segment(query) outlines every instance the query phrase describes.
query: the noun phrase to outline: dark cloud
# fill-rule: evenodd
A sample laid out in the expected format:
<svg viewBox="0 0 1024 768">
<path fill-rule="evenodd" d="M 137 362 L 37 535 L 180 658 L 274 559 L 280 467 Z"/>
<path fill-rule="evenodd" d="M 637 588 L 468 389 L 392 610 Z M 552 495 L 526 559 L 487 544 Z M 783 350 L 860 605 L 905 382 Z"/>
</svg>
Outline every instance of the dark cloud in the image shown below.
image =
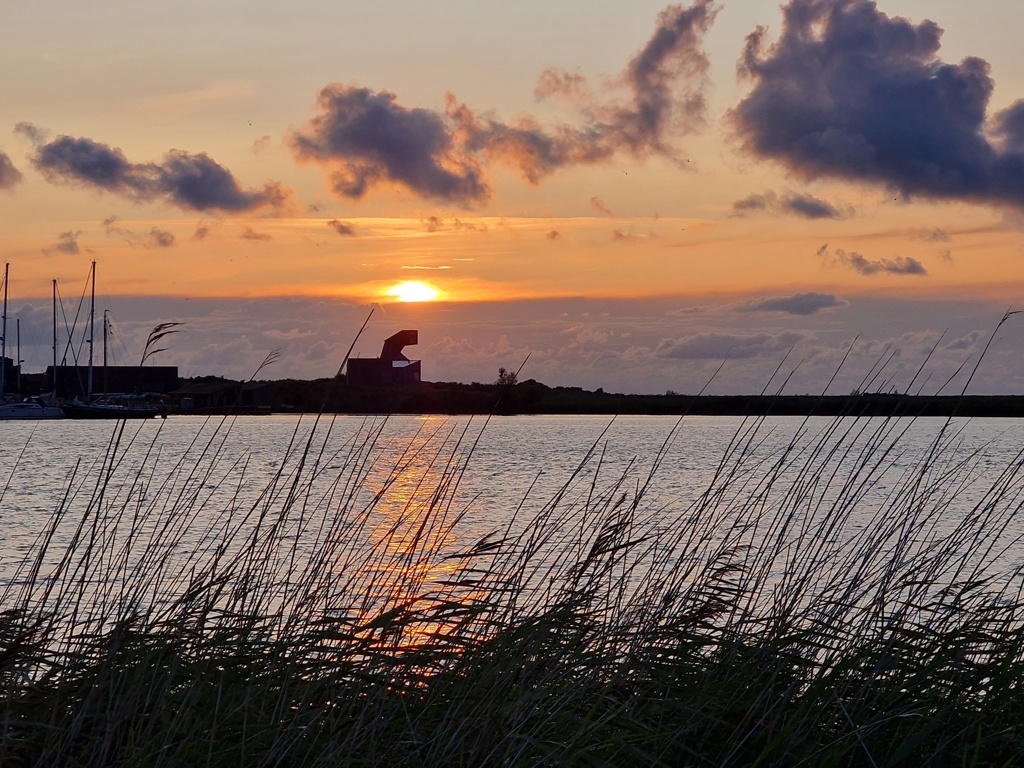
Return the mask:
<svg viewBox="0 0 1024 768">
<path fill-rule="evenodd" d="M 285 204 L 289 193 L 277 182 L 269 182 L 260 190 L 243 190 L 230 172 L 221 166 L 204 153 L 194 155 L 173 149 L 165 156 L 164 163 L 160 168 L 160 185 L 162 190 L 175 203 L 185 209 L 201 211 L 212 210 L 228 213 L 244 212 L 266 206 L 277 208 Z"/>
<path fill-rule="evenodd" d="M 172 233 L 152 227 L 147 236 L 149 244 L 155 247 L 160 247 L 164 248 L 173 246 L 175 241 L 175 237 Z"/>
<path fill-rule="evenodd" d="M 253 241 L 269 241 L 273 239 L 271 235 L 264 233 L 257 232 L 250 227 L 245 227 L 240 235 L 241 239 Z"/>
<path fill-rule="evenodd" d="M 549 240 L 557 240 L 562 236 L 558 230 L 551 230 L 544 236 Z"/>
<path fill-rule="evenodd" d="M 986 61 L 968 57 L 958 64 L 947 64 L 938 59 L 942 30 L 930 20 L 915 24 L 903 18 L 885 16 L 871 0 L 793 0 L 785 7 L 781 38 L 770 44 L 764 27 L 749 35 L 738 69 L 755 83 L 751 93 L 732 111 L 732 120 L 746 148 L 755 155 L 777 160 L 806 180 L 827 177 L 884 184 L 903 195 L 1024 206 L 1024 102 L 1018 102 L 988 121 L 986 113 L 993 86 Z M 986 125 L 994 126 L 995 140 L 986 139 Z"/>
<path fill-rule="evenodd" d="M 428 232 L 449 231 L 486 231 L 487 227 L 484 225 L 462 220 L 456 217 L 447 220 L 435 215 L 433 215 L 424 220 L 424 225 Z"/>
<path fill-rule="evenodd" d="M 845 216 L 840 209 L 828 202 L 810 195 L 790 193 L 781 196 L 769 191 L 761 194 L 756 193 L 733 203 L 733 211 L 742 214 L 753 211 L 760 211 L 780 213 L 797 216 L 808 219 L 840 219 Z"/>
<path fill-rule="evenodd" d="M 993 132 L 1004 152 L 1019 155 L 1024 154 L 1024 100 L 1020 100 L 997 115 L 994 121 L 994 128 Z"/>
<path fill-rule="evenodd" d="M 842 217 L 840 211 L 829 203 L 809 195 L 794 195 L 785 197 L 781 202 L 782 210 L 807 219 L 819 219 L 824 218 L 837 219 Z"/>
<path fill-rule="evenodd" d="M 843 301 L 832 294 L 825 294 L 814 292 L 796 293 L 792 296 L 768 298 L 751 301 L 737 307 L 738 311 L 747 312 L 782 312 L 794 315 L 805 316 L 812 315 L 825 309 L 846 306 L 847 302 Z"/>
<path fill-rule="evenodd" d="M 952 238 L 947 232 L 939 228 L 933 228 L 931 229 L 922 229 L 914 230 L 911 234 L 912 238 L 931 243 L 942 243 L 951 242 Z"/>
<path fill-rule="evenodd" d="M 24 136 L 36 146 L 42 144 L 46 139 L 48 135 L 46 131 L 28 122 L 17 122 L 14 128 L 14 132 Z"/>
<path fill-rule="evenodd" d="M 161 230 L 154 226 L 147 232 L 141 233 L 118 225 L 119 217 L 112 216 L 102 221 L 102 225 L 106 234 L 112 237 L 118 237 L 129 243 L 132 247 L 151 248 L 165 248 L 172 247 L 175 242 L 175 236 L 169 231 Z"/>
<path fill-rule="evenodd" d="M 560 131 L 562 138 L 575 138 L 576 144 L 563 145 L 567 155 L 581 160 L 610 154 L 622 150 L 641 158 L 653 152 L 673 157 L 676 151 L 671 137 L 691 132 L 704 124 L 706 104 L 703 91 L 707 81 L 708 61 L 702 49 L 703 38 L 718 12 L 710 0 L 698 0 L 690 6 L 670 5 L 659 14 L 654 32 L 646 44 L 629 63 L 617 80 L 626 87 L 629 95 L 625 102 L 603 101 L 591 95 L 589 87 L 581 77 L 556 70 L 548 70 L 542 74 L 536 93 L 541 98 L 554 94 L 571 97 L 592 119 L 577 134 L 563 127 Z"/>
<path fill-rule="evenodd" d="M 335 219 L 328 222 L 328 226 L 332 228 L 336 233 L 342 236 L 355 236 L 355 229 L 348 223 Z"/>
<path fill-rule="evenodd" d="M 655 349 L 656 357 L 689 360 L 719 360 L 756 357 L 763 356 L 776 357 L 804 338 L 801 334 L 789 332 L 773 335 L 764 333 L 751 335 L 744 334 L 702 333 L 676 340 L 662 340 Z"/>
<path fill-rule="evenodd" d="M 20 171 L 16 168 L 8 155 L 0 150 L 0 189 L 8 189 L 12 188 L 21 181 L 23 177 Z"/>
<path fill-rule="evenodd" d="M 459 145 L 443 115 L 426 109 L 408 109 L 397 103 L 395 94 L 333 83 L 322 90 L 318 98 L 319 114 L 303 130 L 293 133 L 290 142 L 299 159 L 335 164 L 330 183 L 333 191 L 339 196 L 357 199 L 363 197 L 373 185 L 383 182 L 399 183 L 420 196 L 470 203 L 485 199 L 490 195 L 476 158 Z"/>
<path fill-rule="evenodd" d="M 761 211 L 768 210 L 774 207 L 777 201 L 774 193 L 769 192 L 767 193 L 754 193 L 743 199 L 733 203 L 733 210 L 740 213 L 744 213 L 750 211 Z"/>
<path fill-rule="evenodd" d="M 211 230 L 209 226 L 204 224 L 198 224 L 193 234 L 191 239 L 200 241 L 205 239 L 210 234 Z"/>
<path fill-rule="evenodd" d="M 83 184 L 141 202 L 163 199 L 186 210 L 240 213 L 266 206 L 279 207 L 287 201 L 287 192 L 278 183 L 267 183 L 262 190 L 243 190 L 230 172 L 205 154 L 191 154 L 175 149 L 166 154 L 162 163 L 134 163 L 129 161 L 121 150 L 85 138 L 61 137 L 37 146 L 32 161 L 33 165 L 48 181 Z"/>
<path fill-rule="evenodd" d="M 78 240 L 82 233 L 81 231 L 66 231 L 59 234 L 57 244 L 45 249 L 43 253 L 61 253 L 71 255 L 79 254 L 81 250 Z"/>
<path fill-rule="evenodd" d="M 582 77 L 551 70 L 543 74 L 536 93 L 541 97 L 558 94 L 574 99 L 582 124 L 545 127 L 529 115 L 509 124 L 475 111 L 448 94 L 445 112 L 401 106 L 393 93 L 334 83 L 321 90 L 317 102 L 319 114 L 288 138 L 297 158 L 331 166 L 330 185 L 338 196 L 359 199 L 377 184 L 396 183 L 421 196 L 469 205 L 485 201 L 491 195 L 484 168 L 489 161 L 513 166 L 532 184 L 563 167 L 607 161 L 620 151 L 640 159 L 652 154 L 676 157 L 672 139 L 702 125 L 706 108 L 704 94 L 709 64 L 700 45 L 717 12 L 710 0 L 697 0 L 690 6 L 671 5 L 659 15 L 654 34 L 614 83 L 627 97 L 618 100 L 611 93 L 597 100 Z"/>
<path fill-rule="evenodd" d="M 606 205 L 603 200 L 595 196 L 590 199 L 591 206 L 603 214 L 609 216 L 614 216 L 613 212 Z"/>
<path fill-rule="evenodd" d="M 832 263 L 845 266 L 863 275 L 869 276 L 881 273 L 900 275 L 912 275 L 923 276 L 928 274 L 926 268 L 917 260 L 911 257 L 896 257 L 892 259 L 870 260 L 858 252 L 854 251 L 848 252 L 842 249 L 836 249 L 834 256 L 830 254 L 827 244 L 818 249 L 817 256 L 827 259 Z"/>
</svg>

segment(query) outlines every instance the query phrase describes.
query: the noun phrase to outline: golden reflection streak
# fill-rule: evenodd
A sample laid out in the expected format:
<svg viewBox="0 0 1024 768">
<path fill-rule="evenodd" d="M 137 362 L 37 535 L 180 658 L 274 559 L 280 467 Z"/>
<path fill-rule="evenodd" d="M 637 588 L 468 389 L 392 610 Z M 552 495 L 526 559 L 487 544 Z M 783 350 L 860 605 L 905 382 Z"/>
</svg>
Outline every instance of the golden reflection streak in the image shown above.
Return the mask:
<svg viewBox="0 0 1024 768">
<path fill-rule="evenodd" d="M 460 540 L 455 528 L 466 512 L 452 509 L 457 482 L 468 456 L 461 455 L 468 424 L 458 433 L 443 419 L 424 419 L 416 435 L 392 454 L 393 465 L 385 477 L 368 481 L 374 498 L 368 532 L 370 550 L 363 561 L 364 603 L 348 617 L 360 637 L 372 647 L 406 651 L 421 649 L 456 632 L 473 604 L 483 597 L 485 591 L 458 582 L 467 560 L 458 556 Z"/>
</svg>

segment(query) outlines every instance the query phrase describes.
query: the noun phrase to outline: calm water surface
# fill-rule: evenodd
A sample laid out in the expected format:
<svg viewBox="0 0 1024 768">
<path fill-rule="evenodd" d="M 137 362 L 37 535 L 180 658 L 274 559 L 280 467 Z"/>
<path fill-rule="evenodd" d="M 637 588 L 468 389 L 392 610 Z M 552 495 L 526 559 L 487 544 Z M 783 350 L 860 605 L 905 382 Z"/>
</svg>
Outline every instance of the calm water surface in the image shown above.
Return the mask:
<svg viewBox="0 0 1024 768">
<path fill-rule="evenodd" d="M 174 591 L 204 564 L 259 543 L 268 568 L 294 575 L 329 551 L 337 572 L 358 568 L 377 576 L 409 565 L 424 549 L 432 552 L 430 577 L 445 569 L 443 552 L 462 552 L 489 536 L 500 539 L 532 527 L 543 533 L 536 546 L 553 564 L 588 547 L 586 534 L 624 508 L 634 510 L 629 523 L 659 544 L 646 551 L 707 558 L 722 542 L 757 547 L 767 541 L 808 548 L 833 558 L 848 544 L 879 534 L 878 548 L 899 545 L 926 551 L 939 536 L 972 549 L 992 568 L 1015 569 L 1024 555 L 1019 468 L 1024 423 L 1013 420 L 922 420 L 687 417 L 476 417 L 310 417 L 274 416 L 230 419 L 187 417 L 123 424 L 77 421 L 1 422 L 0 589 L 11 591 L 26 583 L 29 563 L 49 535 L 39 572 L 54 573 L 70 551 L 90 551 L 88 568 L 97 574 L 159 573 L 150 589 Z M 793 564 L 780 554 L 773 566 L 781 579 Z"/>
</svg>

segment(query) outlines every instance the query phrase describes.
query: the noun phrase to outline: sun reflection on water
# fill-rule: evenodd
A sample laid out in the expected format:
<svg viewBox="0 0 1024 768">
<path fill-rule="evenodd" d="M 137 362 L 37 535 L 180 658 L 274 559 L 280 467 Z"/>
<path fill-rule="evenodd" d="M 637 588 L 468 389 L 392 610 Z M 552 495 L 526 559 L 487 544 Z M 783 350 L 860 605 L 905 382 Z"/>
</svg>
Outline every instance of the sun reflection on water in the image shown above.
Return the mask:
<svg viewBox="0 0 1024 768">
<path fill-rule="evenodd" d="M 389 467 L 383 476 L 370 479 L 367 489 L 373 494 L 373 505 L 366 523 L 367 549 L 360 564 L 361 604 L 347 619 L 370 645 L 413 651 L 451 632 L 483 592 L 458 578 L 467 561 L 460 555 L 465 542 L 457 531 L 468 509 L 456 505 L 457 486 L 467 460 L 466 429 L 441 418 L 424 417 L 415 436 L 385 450 L 379 466 Z"/>
</svg>

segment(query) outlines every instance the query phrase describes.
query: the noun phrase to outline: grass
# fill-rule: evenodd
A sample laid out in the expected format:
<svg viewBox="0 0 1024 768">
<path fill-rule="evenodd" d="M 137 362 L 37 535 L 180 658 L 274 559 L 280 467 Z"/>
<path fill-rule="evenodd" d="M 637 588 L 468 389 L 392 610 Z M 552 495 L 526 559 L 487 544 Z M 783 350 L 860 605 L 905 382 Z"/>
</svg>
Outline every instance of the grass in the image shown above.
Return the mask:
<svg viewBox="0 0 1024 768">
<path fill-rule="evenodd" d="M 1013 766 L 1024 760 L 1024 604 L 1017 535 L 1024 483 L 1022 453 L 996 472 L 984 465 L 984 451 L 964 449 L 953 421 L 937 427 L 925 452 L 911 450 L 912 419 L 804 420 L 791 436 L 774 433 L 771 419 L 745 419 L 694 499 L 666 499 L 658 492 L 682 419 L 651 458 L 612 475 L 605 467 L 603 434 L 550 500 L 509 498 L 506 526 L 469 541 L 460 485 L 480 436 L 463 421 L 429 428 L 383 453 L 386 422 L 372 420 L 343 440 L 327 418 L 295 432 L 271 481 L 253 492 L 245 464 L 225 465 L 233 420 L 218 422 L 158 476 L 161 444 L 120 423 L 100 459 L 71 476 L 48 525 L 0 595 L 0 766 L 636 765 L 641 766 Z"/>
</svg>

